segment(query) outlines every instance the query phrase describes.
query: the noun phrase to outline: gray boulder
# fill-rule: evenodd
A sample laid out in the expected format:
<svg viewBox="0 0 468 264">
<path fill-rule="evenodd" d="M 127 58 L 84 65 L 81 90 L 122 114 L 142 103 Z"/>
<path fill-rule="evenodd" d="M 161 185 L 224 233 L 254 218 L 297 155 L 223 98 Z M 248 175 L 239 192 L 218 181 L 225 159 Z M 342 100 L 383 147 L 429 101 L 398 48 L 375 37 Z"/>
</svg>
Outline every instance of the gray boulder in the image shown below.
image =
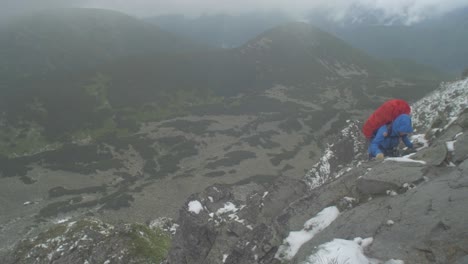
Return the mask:
<svg viewBox="0 0 468 264">
<path fill-rule="evenodd" d="M 428 165 L 435 166 L 440 166 L 447 158 L 447 153 L 448 155 L 447 148 L 444 142 L 439 142 L 428 148 L 426 148 L 420 151 L 413 156 L 414 159 L 422 160 L 426 162 Z"/>
<path fill-rule="evenodd" d="M 452 263 L 465 255 L 468 248 L 468 237 L 465 232 L 468 228 L 466 204 L 468 200 L 468 194 L 465 188 L 459 185 L 461 176 L 464 172 L 460 172 L 457 168 L 453 168 L 451 173 L 440 176 L 429 182 L 424 182 L 403 194 L 391 197 L 381 196 L 343 213 L 339 218 L 307 244 L 303 246 L 296 256 L 296 263 L 304 261 L 314 248 L 335 238 L 352 239 L 356 237 L 373 237 L 374 241 L 368 250 L 367 254 L 375 258 L 385 260 L 394 258 L 401 259 L 408 263 Z M 395 223 L 391 225 L 386 224 L 389 219 Z"/>
<path fill-rule="evenodd" d="M 406 183 L 413 183 L 421 180 L 423 176 L 422 165 L 417 163 L 398 163 L 391 161 L 386 161 L 371 169 L 366 175 L 359 178 L 356 183 L 358 191 L 367 195 L 382 195 L 387 193 L 387 191 L 398 191 Z"/>
<path fill-rule="evenodd" d="M 468 134 L 466 133 L 465 133 L 460 136 L 457 139 L 454 145 L 455 150 L 454 151 L 453 160 L 457 163 L 461 162 L 466 159 L 468 158 Z"/>
</svg>

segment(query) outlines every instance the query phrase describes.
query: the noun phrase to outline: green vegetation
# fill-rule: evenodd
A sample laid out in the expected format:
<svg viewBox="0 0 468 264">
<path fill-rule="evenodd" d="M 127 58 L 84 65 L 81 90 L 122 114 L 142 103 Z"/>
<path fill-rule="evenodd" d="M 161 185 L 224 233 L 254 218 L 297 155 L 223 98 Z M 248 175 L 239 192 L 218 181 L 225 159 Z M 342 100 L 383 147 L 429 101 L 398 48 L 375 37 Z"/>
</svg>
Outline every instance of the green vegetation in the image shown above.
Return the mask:
<svg viewBox="0 0 468 264">
<path fill-rule="evenodd" d="M 100 139 L 111 134 L 113 134 L 118 137 L 122 137 L 130 135 L 130 130 L 127 128 L 122 128 L 118 127 L 115 121 L 111 118 L 108 118 L 102 122 L 99 126 L 79 129 L 69 134 L 70 139 L 74 142 L 81 142 L 85 143 L 88 142 L 92 142 Z"/>
<path fill-rule="evenodd" d="M 139 224 L 131 224 L 129 234 L 132 239 L 132 246 L 131 250 L 135 256 L 140 256 L 155 263 L 160 263 L 167 255 L 170 245 L 170 236 L 158 229 L 154 230 L 151 229 L 145 225 Z"/>
<path fill-rule="evenodd" d="M 59 263 L 63 254 L 59 255 L 61 249 L 69 255 L 76 254 L 85 259 L 92 256 L 90 254 L 100 254 L 94 251 L 94 246 L 104 243 L 104 250 L 101 245 L 99 248 L 105 252 L 107 250 L 114 250 L 116 255 L 121 254 L 119 257 L 126 259 L 131 263 L 159 263 L 164 260 L 168 252 L 171 242 L 170 236 L 159 229 L 151 229 L 145 225 L 136 223 L 117 226 L 107 224 L 97 219 L 83 219 L 75 222 L 70 222 L 54 225 L 46 231 L 41 233 L 36 237 L 32 239 L 25 239 L 18 244 L 15 250 L 15 258 L 21 263 L 30 263 L 31 259 L 41 262 L 58 252 L 57 256 Z M 120 250 L 114 247 L 120 247 Z M 78 249 L 79 253 L 74 251 Z M 112 240 L 112 244 L 108 243 Z"/>
<path fill-rule="evenodd" d="M 90 96 L 94 97 L 96 100 L 96 104 L 95 111 L 97 111 L 105 109 L 110 109 L 112 108 L 108 100 L 108 92 L 109 86 L 111 79 L 107 76 L 100 73 L 98 73 L 93 79 L 93 83 L 84 87 L 85 92 Z"/>
<path fill-rule="evenodd" d="M 165 99 L 164 101 L 160 102 L 147 103 L 138 107 L 124 107 L 119 113 L 124 120 L 129 120 L 138 123 L 153 121 L 159 121 L 183 115 L 189 114 L 192 107 L 214 104 L 223 103 L 224 99 L 223 97 L 214 95 L 214 93 L 209 91 L 189 90 L 178 90 L 172 93 L 162 91 L 159 97 Z"/>
<path fill-rule="evenodd" d="M 43 128 L 36 123 L 29 121 L 23 121 L 16 127 L 4 125 L 0 132 L 0 156 L 10 157 L 15 157 L 35 154 L 42 151 L 56 149 L 62 145 L 56 142 L 51 142 L 46 139 L 43 134 Z"/>
</svg>

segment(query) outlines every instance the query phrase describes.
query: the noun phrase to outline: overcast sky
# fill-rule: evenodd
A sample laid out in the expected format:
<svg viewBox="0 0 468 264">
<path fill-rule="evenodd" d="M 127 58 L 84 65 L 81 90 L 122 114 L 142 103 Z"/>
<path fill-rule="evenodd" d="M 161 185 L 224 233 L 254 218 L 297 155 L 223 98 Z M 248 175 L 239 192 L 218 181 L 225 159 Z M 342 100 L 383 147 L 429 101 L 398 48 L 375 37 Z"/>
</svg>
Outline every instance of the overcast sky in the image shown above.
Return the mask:
<svg viewBox="0 0 468 264">
<path fill-rule="evenodd" d="M 468 7 L 468 0 L 0 0 L 0 15 L 4 18 L 39 10 L 52 8 L 69 7 L 91 7 L 111 9 L 121 11 L 136 16 L 143 17 L 175 13 L 196 16 L 202 14 L 222 13 L 235 14 L 258 10 L 283 10 L 299 18 L 308 11 L 315 8 L 325 8 L 330 11 L 333 16 L 338 19 L 344 16 L 352 5 L 357 4 L 375 9 L 379 9 L 388 15 L 398 15 L 406 18 L 408 22 L 416 22 L 428 17 L 445 13 L 461 7 Z"/>
</svg>

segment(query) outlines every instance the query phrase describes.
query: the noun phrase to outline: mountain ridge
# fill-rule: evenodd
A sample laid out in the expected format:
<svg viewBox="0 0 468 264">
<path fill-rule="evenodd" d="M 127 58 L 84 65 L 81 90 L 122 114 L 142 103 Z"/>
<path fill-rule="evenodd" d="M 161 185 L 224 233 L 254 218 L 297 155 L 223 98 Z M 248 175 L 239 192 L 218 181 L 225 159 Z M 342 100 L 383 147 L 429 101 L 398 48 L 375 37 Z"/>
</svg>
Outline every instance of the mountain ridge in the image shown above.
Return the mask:
<svg viewBox="0 0 468 264">
<path fill-rule="evenodd" d="M 91 68 L 115 58 L 148 53 L 169 52 L 180 52 L 201 49 L 202 45 L 194 44 L 187 40 L 166 32 L 155 26 L 119 12 L 101 9 L 73 8 L 69 9 L 57 9 L 45 11 L 20 18 L 1 27 L 0 35 L 0 46 L 2 51 L 0 55 L 3 62 L 0 65 L 0 74 L 6 78 L 13 76 L 23 76 L 38 75 L 56 70 L 73 72 L 85 68 Z"/>
</svg>

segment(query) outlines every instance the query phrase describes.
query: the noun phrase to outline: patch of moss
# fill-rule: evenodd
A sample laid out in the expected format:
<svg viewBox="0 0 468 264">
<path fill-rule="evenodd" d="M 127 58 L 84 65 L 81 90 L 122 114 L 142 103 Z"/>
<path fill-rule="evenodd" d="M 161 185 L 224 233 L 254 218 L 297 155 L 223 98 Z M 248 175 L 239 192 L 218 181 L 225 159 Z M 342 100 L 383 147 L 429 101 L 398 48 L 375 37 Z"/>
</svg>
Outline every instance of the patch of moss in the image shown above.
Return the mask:
<svg viewBox="0 0 468 264">
<path fill-rule="evenodd" d="M 142 257 L 155 263 L 159 263 L 164 260 L 168 253 L 169 248 L 171 243 L 169 235 L 158 229 L 153 230 L 146 226 L 141 224 L 131 224 L 129 234 L 132 240 L 132 244 L 131 251 L 134 256 L 138 257 Z"/>
<path fill-rule="evenodd" d="M 95 110 L 105 109 L 109 109 L 112 108 L 109 102 L 108 97 L 108 88 L 111 81 L 111 78 L 107 76 L 100 73 L 99 73 L 93 78 L 92 83 L 84 87 L 86 94 L 95 98 L 96 102 Z"/>
<path fill-rule="evenodd" d="M 43 128 L 39 125 L 33 122 L 20 121 L 22 122 L 14 127 L 6 125 L 0 130 L 0 155 L 11 158 L 16 157 L 35 154 L 44 151 L 59 148 L 62 144 L 50 142 L 43 136 Z"/>
<path fill-rule="evenodd" d="M 93 141 L 101 139 L 111 134 L 113 134 L 119 137 L 124 137 L 130 135 L 130 130 L 126 128 L 118 127 L 114 119 L 112 118 L 107 118 L 102 124 L 101 126 L 97 127 L 93 127 L 85 128 L 77 130 L 70 134 L 70 138 L 75 142 L 86 141 Z"/>
<path fill-rule="evenodd" d="M 72 235 L 80 232 L 84 230 L 98 230 L 102 229 L 100 227 L 101 223 L 100 222 L 88 219 L 82 219 L 73 224 L 69 231 L 67 233 L 71 234 Z"/>
<path fill-rule="evenodd" d="M 215 96 L 212 92 L 196 90 L 179 90 L 173 93 L 162 93 L 160 97 L 165 99 L 164 101 L 160 102 L 147 103 L 138 107 L 126 107 L 120 110 L 119 111 L 120 119 L 128 121 L 133 121 L 139 123 L 154 121 L 159 121 L 176 117 L 188 114 L 191 108 L 199 106 L 222 103 L 224 101 L 224 97 Z"/>
</svg>

